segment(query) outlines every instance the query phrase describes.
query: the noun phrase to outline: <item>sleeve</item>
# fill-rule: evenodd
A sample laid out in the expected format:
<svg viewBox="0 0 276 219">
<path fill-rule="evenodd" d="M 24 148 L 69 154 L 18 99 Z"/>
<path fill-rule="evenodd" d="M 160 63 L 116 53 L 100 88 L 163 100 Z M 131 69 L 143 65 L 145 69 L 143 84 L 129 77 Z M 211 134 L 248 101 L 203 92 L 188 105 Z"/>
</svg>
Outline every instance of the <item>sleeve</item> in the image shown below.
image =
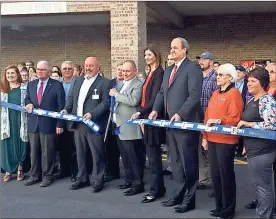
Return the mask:
<svg viewBox="0 0 276 219">
<path fill-rule="evenodd" d="M 200 103 L 201 94 L 201 90 L 203 81 L 203 75 L 199 65 L 194 63 L 192 64 L 195 66 L 191 66 L 191 68 L 188 73 L 188 97 L 187 99 L 181 107 L 177 114 L 184 120 L 188 118 L 190 113 L 194 108 L 196 105 Z"/>
<path fill-rule="evenodd" d="M 116 96 L 116 102 L 119 103 L 123 103 L 129 106 L 135 107 L 136 106 L 140 103 L 142 95 L 142 83 L 139 83 L 139 85 L 135 86 L 132 91 L 131 94 L 126 94 L 118 93 Z"/>
<path fill-rule="evenodd" d="M 259 113 L 261 117 L 264 121 L 262 122 L 254 122 L 254 128 L 259 129 L 273 130 L 274 132 L 276 129 L 276 101 L 271 97 L 267 95 L 260 98 L 259 105 Z"/>
</svg>

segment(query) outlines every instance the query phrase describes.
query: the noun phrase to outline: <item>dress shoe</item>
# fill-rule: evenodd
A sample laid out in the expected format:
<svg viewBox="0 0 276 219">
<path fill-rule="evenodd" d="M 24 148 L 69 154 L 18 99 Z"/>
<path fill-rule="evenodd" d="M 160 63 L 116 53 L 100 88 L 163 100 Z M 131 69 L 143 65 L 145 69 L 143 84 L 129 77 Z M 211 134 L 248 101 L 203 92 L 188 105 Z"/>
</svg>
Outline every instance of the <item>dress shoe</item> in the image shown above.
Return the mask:
<svg viewBox="0 0 276 219">
<path fill-rule="evenodd" d="M 40 183 L 40 187 L 47 187 L 51 185 L 53 181 L 51 180 L 44 180 Z"/>
<path fill-rule="evenodd" d="M 216 195 L 214 195 L 214 191 L 209 191 L 208 193 L 208 197 L 212 198 Z"/>
<path fill-rule="evenodd" d="M 128 190 L 122 194 L 125 196 L 131 196 L 144 192 L 144 187 L 142 186 L 140 187 L 133 187 Z"/>
<path fill-rule="evenodd" d="M 104 179 L 105 182 L 109 182 L 120 178 L 119 176 L 107 175 L 106 176 L 105 174 Z"/>
<path fill-rule="evenodd" d="M 218 219 L 233 219 L 234 218 L 234 214 L 230 214 L 232 215 L 222 216 L 215 217 Z"/>
<path fill-rule="evenodd" d="M 174 206 L 180 204 L 180 203 L 175 200 L 171 199 L 168 200 L 160 202 L 162 203 L 160 204 L 164 207 L 169 207 Z"/>
<path fill-rule="evenodd" d="M 71 190 L 76 190 L 86 187 L 90 186 L 90 182 L 88 180 L 84 182 L 82 181 L 77 180 L 77 181 L 68 188 Z"/>
<path fill-rule="evenodd" d="M 159 198 L 164 197 L 164 196 L 166 192 L 166 190 L 164 190 L 164 192 L 158 194 L 158 192 L 156 195 L 148 194 L 143 196 L 143 201 L 142 199 L 141 203 L 149 203 L 154 201 Z"/>
<path fill-rule="evenodd" d="M 202 190 L 206 189 L 210 189 L 213 187 L 211 185 L 203 184 L 204 183 L 199 183 L 197 187 L 197 189 Z"/>
<path fill-rule="evenodd" d="M 209 214 L 213 217 L 216 217 L 220 215 L 221 211 L 221 209 L 213 209 L 215 210 L 210 210 Z"/>
<path fill-rule="evenodd" d="M 131 188 L 132 184 L 127 182 L 121 185 L 118 185 L 117 188 L 120 189 L 126 189 Z"/>
<path fill-rule="evenodd" d="M 24 185 L 26 186 L 30 186 L 40 182 L 40 181 L 41 180 L 37 179 L 30 178 L 30 179 L 26 181 Z"/>
<path fill-rule="evenodd" d="M 249 209 L 255 209 L 257 207 L 258 203 L 258 199 L 253 200 L 251 203 L 250 203 L 244 206 L 244 208 Z"/>
<path fill-rule="evenodd" d="M 172 175 L 172 172 L 166 169 L 167 170 L 163 170 L 162 173 L 164 175 Z"/>
<path fill-rule="evenodd" d="M 177 213 L 185 213 L 187 212 L 195 209 L 195 206 L 193 205 L 183 204 L 181 204 L 173 208 L 173 211 Z"/>
<path fill-rule="evenodd" d="M 93 185 L 92 186 L 92 192 L 95 193 L 100 192 L 103 188 L 103 184 L 95 184 Z"/>
<path fill-rule="evenodd" d="M 76 182 L 76 177 L 72 176 L 71 177 L 71 182 Z"/>
</svg>

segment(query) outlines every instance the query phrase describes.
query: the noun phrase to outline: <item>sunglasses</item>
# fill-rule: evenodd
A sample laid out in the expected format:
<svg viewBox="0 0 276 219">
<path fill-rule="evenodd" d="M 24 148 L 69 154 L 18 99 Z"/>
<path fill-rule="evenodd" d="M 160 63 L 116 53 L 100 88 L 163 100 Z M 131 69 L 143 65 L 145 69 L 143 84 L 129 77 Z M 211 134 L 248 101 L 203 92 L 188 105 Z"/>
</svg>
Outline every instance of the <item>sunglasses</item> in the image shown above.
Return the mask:
<svg viewBox="0 0 276 219">
<path fill-rule="evenodd" d="M 72 68 L 63 68 L 63 70 L 72 70 Z"/>
</svg>

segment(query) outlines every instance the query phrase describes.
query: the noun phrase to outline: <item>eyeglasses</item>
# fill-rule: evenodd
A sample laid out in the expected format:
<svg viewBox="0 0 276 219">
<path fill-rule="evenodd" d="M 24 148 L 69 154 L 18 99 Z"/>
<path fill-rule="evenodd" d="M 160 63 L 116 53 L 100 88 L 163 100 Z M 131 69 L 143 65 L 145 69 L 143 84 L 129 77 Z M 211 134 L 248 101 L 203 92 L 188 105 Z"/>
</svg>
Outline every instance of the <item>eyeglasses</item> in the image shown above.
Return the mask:
<svg viewBox="0 0 276 219">
<path fill-rule="evenodd" d="M 63 68 L 63 70 L 72 70 L 72 68 Z"/>
<path fill-rule="evenodd" d="M 41 69 L 37 68 L 37 71 L 47 71 L 47 69 Z"/>
</svg>

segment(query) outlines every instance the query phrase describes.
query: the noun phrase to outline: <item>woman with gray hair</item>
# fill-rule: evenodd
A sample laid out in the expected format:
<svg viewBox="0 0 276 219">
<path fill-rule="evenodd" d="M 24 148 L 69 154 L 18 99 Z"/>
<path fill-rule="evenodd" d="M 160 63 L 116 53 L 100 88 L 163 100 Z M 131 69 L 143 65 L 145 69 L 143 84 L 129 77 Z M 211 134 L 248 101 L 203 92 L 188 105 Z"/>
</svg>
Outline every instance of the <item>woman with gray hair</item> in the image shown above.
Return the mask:
<svg viewBox="0 0 276 219">
<path fill-rule="evenodd" d="M 204 132 L 203 135 L 202 145 L 205 150 L 208 150 L 208 155 L 211 177 L 214 191 L 216 208 L 210 211 L 210 215 L 219 218 L 233 218 L 235 213 L 236 201 L 236 187 L 234 167 L 235 148 L 239 141 L 239 137 L 235 135 L 228 135 L 209 132 Z M 217 85 L 221 88 L 213 93 L 211 97 L 206 110 L 204 123 L 209 127 L 215 124 L 234 126 L 240 121 L 243 109 L 243 100 L 238 89 L 236 89 L 234 83 L 237 79 L 237 73 L 235 67 L 231 64 L 227 64 L 220 65 L 217 72 Z"/>
</svg>

